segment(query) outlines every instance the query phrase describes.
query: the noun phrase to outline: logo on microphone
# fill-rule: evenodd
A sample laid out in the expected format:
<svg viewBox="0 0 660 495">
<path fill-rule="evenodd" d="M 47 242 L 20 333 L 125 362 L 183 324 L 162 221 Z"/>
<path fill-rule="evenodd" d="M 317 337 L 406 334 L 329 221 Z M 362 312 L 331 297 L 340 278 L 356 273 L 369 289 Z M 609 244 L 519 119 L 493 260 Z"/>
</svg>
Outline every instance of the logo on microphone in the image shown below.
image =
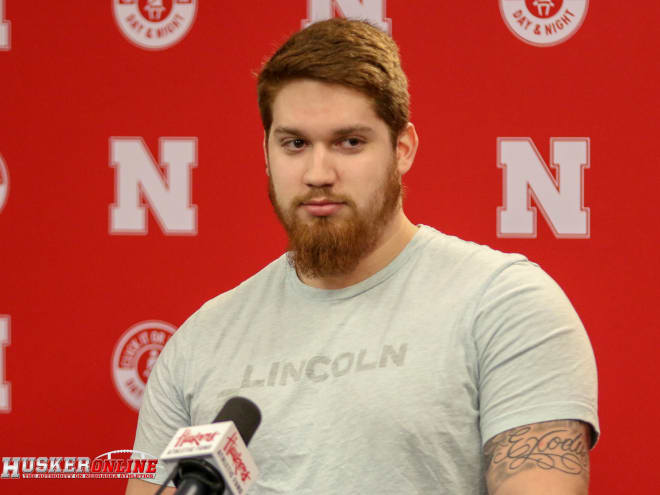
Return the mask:
<svg viewBox="0 0 660 495">
<path fill-rule="evenodd" d="M 177 329 L 167 322 L 151 320 L 139 323 L 126 330 L 120 338 L 113 351 L 112 364 L 113 381 L 118 392 L 128 406 L 139 411 L 147 381 L 160 353 L 169 339 Z"/>
<path fill-rule="evenodd" d="M 149 50 L 156 50 L 165 49 L 179 42 L 189 31 L 195 19 L 197 7 L 197 0 L 113 0 L 113 10 L 116 22 L 124 36 L 131 42 L 141 48 Z"/>
<path fill-rule="evenodd" d="M 226 439 L 226 442 L 223 448 L 223 452 L 229 456 L 234 467 L 234 474 L 240 477 L 241 481 L 245 482 L 251 479 L 251 475 L 249 470 L 242 458 L 242 454 L 237 445 L 238 433 L 236 432 Z"/>
<path fill-rule="evenodd" d="M 212 432 L 192 434 L 190 429 L 187 429 L 182 432 L 181 436 L 177 439 L 175 446 L 176 448 L 184 446 L 189 443 L 198 447 L 200 446 L 200 442 L 204 442 L 208 443 L 213 441 L 218 434 L 218 432 Z"/>
<path fill-rule="evenodd" d="M 9 190 L 9 176 L 4 162 L 0 154 L 0 212 L 2 211 L 7 199 Z"/>
<path fill-rule="evenodd" d="M 576 33 L 584 21 L 588 7 L 589 0 L 499 0 L 500 11 L 503 19 L 511 32 L 517 37 L 526 43 L 536 46 L 552 46 L 566 41 Z"/>
</svg>

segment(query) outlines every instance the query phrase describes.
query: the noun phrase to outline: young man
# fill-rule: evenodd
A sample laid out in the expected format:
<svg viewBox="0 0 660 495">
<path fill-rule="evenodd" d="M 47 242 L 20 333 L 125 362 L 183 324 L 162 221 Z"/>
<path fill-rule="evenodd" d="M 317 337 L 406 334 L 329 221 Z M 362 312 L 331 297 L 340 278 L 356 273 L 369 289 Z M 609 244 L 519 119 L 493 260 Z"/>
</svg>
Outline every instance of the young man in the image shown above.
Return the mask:
<svg viewBox="0 0 660 495">
<path fill-rule="evenodd" d="M 209 423 L 229 396 L 242 395 L 257 403 L 264 419 L 249 447 L 262 473 L 252 494 L 373 494 L 444 493 L 449 494 L 588 493 L 589 451 L 598 434 L 595 361 L 586 333 L 562 290 L 537 266 L 520 255 L 504 254 L 409 222 L 402 209 L 401 178 L 412 166 L 419 140 L 408 118 L 408 91 L 395 43 L 385 34 L 363 22 L 338 19 L 315 24 L 291 37 L 264 66 L 258 81 L 259 103 L 265 131 L 264 149 L 271 202 L 290 239 L 290 251 L 234 289 L 208 302 L 187 321 L 165 347 L 150 377 L 140 416 L 134 449 L 159 454 L 179 426 Z M 154 493 L 156 485 L 131 480 L 127 493 Z"/>
</svg>

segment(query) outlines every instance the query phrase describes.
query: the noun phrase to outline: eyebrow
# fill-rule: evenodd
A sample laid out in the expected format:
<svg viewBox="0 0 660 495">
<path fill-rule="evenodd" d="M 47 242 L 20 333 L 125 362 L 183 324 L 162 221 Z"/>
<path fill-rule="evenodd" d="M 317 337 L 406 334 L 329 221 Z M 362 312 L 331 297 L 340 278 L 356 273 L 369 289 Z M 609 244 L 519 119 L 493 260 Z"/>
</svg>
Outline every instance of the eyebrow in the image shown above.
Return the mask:
<svg viewBox="0 0 660 495">
<path fill-rule="evenodd" d="M 374 129 L 368 126 L 355 125 L 336 129 L 331 132 L 332 136 L 335 137 L 343 136 L 356 133 L 372 134 L 374 131 Z M 284 126 L 279 126 L 273 130 L 273 134 L 284 135 L 288 135 L 303 136 L 306 134 L 298 129 Z"/>
</svg>

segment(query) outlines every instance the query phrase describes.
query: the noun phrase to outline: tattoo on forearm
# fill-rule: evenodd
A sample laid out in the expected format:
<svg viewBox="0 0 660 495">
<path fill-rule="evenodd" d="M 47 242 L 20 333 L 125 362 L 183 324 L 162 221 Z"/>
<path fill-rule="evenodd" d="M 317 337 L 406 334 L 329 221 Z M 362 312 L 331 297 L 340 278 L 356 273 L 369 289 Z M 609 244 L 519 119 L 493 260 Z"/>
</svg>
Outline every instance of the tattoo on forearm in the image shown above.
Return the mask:
<svg viewBox="0 0 660 495">
<path fill-rule="evenodd" d="M 589 471 L 589 458 L 588 451 L 589 439 L 585 437 L 582 424 L 576 421 L 551 421 L 513 429 L 502 433 L 491 439 L 484 447 L 484 454 L 490 482 L 498 485 L 502 481 L 524 470 L 535 468 L 558 471 L 569 475 L 582 476 L 588 483 Z"/>
</svg>

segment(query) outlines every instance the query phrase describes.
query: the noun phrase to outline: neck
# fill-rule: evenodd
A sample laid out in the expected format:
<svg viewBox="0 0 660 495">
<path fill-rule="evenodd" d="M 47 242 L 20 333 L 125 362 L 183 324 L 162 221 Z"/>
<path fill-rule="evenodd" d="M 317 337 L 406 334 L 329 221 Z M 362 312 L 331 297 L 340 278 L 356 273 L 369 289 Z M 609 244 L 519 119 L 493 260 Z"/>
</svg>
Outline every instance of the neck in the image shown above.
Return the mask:
<svg viewBox="0 0 660 495">
<path fill-rule="evenodd" d="M 310 277 L 299 273 L 298 275 L 302 282 L 313 287 L 325 289 L 339 289 L 354 285 L 370 277 L 385 267 L 401 252 L 419 229 L 405 215 L 401 209 L 398 212 L 384 229 L 376 247 L 368 254 L 362 258 L 354 270 L 349 273 L 330 277 Z"/>
</svg>

